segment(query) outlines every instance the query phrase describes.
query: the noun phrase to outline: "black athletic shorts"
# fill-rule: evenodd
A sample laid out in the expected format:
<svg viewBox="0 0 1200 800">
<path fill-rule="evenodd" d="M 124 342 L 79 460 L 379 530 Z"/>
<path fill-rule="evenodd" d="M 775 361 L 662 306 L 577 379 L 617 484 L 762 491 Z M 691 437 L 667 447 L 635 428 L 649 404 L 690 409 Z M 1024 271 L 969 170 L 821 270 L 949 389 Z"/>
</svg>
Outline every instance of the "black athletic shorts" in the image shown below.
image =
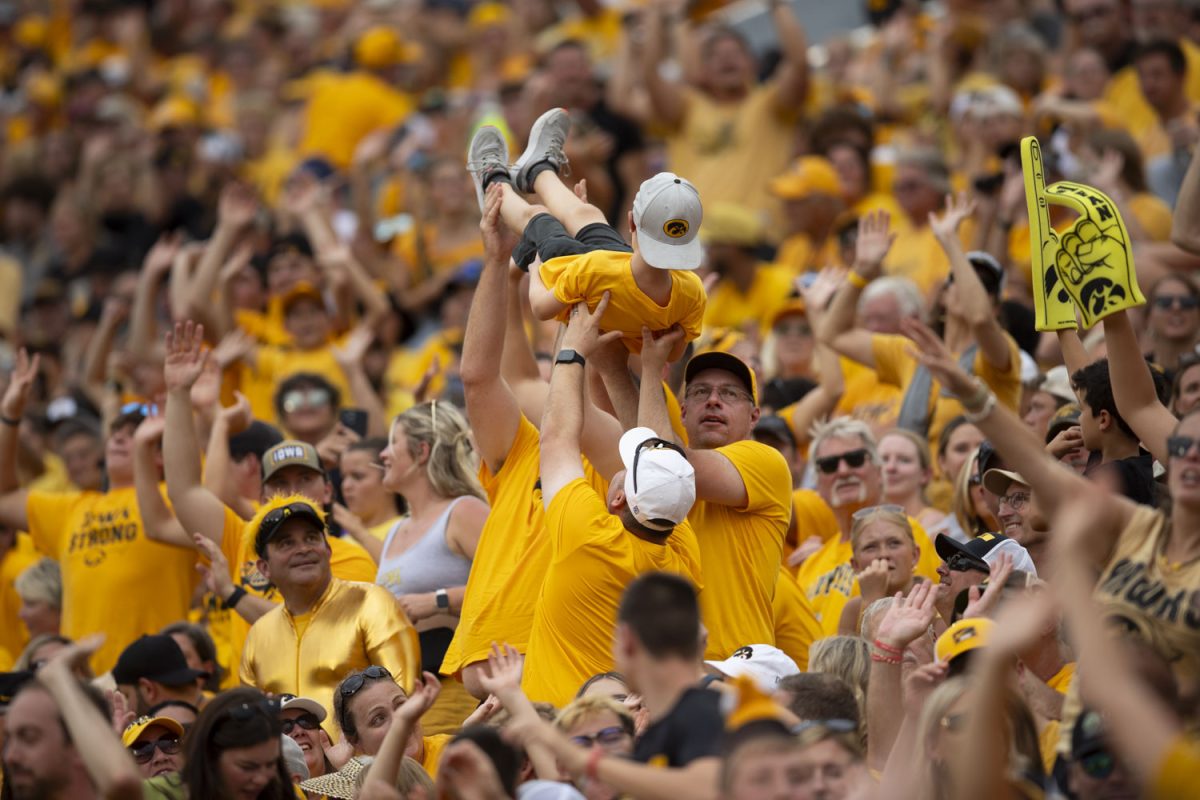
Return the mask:
<svg viewBox="0 0 1200 800">
<path fill-rule="evenodd" d="M 536 216 L 528 223 L 512 256 L 521 269 L 527 269 L 537 256 L 544 262 L 557 257 L 581 254 L 599 250 L 633 253 L 632 249 L 612 226 L 602 222 L 592 223 L 580 229 L 575 237 L 570 236 L 561 222 L 547 212 Z"/>
</svg>

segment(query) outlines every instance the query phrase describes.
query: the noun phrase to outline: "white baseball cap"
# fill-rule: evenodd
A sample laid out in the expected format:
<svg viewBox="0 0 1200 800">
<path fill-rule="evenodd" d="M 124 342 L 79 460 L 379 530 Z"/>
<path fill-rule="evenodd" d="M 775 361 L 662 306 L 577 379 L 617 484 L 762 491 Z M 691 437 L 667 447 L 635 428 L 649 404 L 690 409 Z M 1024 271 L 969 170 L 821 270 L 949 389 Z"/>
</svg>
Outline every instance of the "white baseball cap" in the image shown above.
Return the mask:
<svg viewBox="0 0 1200 800">
<path fill-rule="evenodd" d="M 753 679 L 761 690 L 769 694 L 774 692 L 781 679 L 801 673 L 798 665 L 786 654 L 775 646 L 764 644 L 756 644 L 740 647 L 729 658 L 720 661 L 712 660 L 704 663 L 731 678 L 747 676 Z"/>
<path fill-rule="evenodd" d="M 693 270 L 700 266 L 704 254 L 698 236 L 703 214 L 699 194 L 694 185 L 671 172 L 661 172 L 641 184 L 633 203 L 633 219 L 640 251 L 647 264 L 655 268 Z"/>
<path fill-rule="evenodd" d="M 327 715 L 326 711 L 322 705 L 314 700 L 304 697 L 300 697 L 288 694 L 280 695 L 280 712 L 290 709 L 297 709 L 311 713 L 316 716 L 319 722 L 323 722 Z"/>
<path fill-rule="evenodd" d="M 678 446 L 663 440 L 651 428 L 639 427 L 625 432 L 619 442 L 619 452 L 626 470 L 624 488 L 627 503 L 635 519 L 649 529 L 668 532 L 685 519 L 696 499 L 695 478 L 694 469 Z"/>
</svg>

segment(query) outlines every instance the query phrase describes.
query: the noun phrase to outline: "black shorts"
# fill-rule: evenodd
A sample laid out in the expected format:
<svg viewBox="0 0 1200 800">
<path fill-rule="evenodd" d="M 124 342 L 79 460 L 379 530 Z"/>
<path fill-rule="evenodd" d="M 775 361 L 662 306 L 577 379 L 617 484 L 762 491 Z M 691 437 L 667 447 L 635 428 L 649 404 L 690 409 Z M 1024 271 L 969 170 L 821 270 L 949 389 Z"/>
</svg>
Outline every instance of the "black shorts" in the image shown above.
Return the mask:
<svg viewBox="0 0 1200 800">
<path fill-rule="evenodd" d="M 577 255 L 599 250 L 632 253 L 632 249 L 612 226 L 602 222 L 592 223 L 580 229 L 575 237 L 570 236 L 561 222 L 547 212 L 536 216 L 528 223 L 512 256 L 519 267 L 526 270 L 537 256 L 544 262 L 560 256 Z"/>
</svg>

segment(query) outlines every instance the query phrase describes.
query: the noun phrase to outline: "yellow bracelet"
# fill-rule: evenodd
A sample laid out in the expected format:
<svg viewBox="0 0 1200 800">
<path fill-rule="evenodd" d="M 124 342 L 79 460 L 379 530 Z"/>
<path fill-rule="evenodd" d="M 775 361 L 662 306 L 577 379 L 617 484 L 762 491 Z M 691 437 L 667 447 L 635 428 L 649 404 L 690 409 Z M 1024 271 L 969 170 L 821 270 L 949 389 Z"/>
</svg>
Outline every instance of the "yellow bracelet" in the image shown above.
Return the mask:
<svg viewBox="0 0 1200 800">
<path fill-rule="evenodd" d="M 851 286 L 859 290 L 865 289 L 870 282 L 854 270 L 853 270 L 848 273 L 847 280 Z"/>
</svg>

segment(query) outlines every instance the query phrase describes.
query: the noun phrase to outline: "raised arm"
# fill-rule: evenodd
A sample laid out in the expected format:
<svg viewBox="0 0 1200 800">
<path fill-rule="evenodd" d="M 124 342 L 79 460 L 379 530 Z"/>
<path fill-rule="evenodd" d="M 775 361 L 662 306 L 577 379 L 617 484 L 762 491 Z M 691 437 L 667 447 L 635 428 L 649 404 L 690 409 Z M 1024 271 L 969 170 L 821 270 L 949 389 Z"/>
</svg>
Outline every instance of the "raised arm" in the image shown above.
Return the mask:
<svg viewBox="0 0 1200 800">
<path fill-rule="evenodd" d="M 167 391 L 163 450 L 164 468 L 169 498 L 178 520 L 187 532 L 201 534 L 219 546 L 223 538 L 225 505 L 202 482 L 201 456 L 192 413 L 190 391 L 203 370 L 207 354 L 203 349 L 203 327 L 189 322 L 175 324 L 173 332 L 167 333 L 164 375 Z"/>
<path fill-rule="evenodd" d="M 365 320 L 357 325 L 345 339 L 342 345 L 332 347 L 331 352 L 346 378 L 350 388 L 351 400 L 355 406 L 366 411 L 368 416 L 367 436 L 387 436 L 388 422 L 384 402 L 371 383 L 364 366 L 364 358 L 374 338 L 373 326 Z"/>
<path fill-rule="evenodd" d="M 255 219 L 259 209 L 258 202 L 249 188 L 239 183 L 229 183 L 222 190 L 218 203 L 218 220 L 212 236 L 204 249 L 189 287 L 185 309 L 185 318 L 202 320 L 216 325 L 219 321 L 213 314 L 214 295 L 221 269 L 231 253 L 237 240 Z M 219 338 L 229 331 L 217 327 L 212 332 L 215 338 Z"/>
<path fill-rule="evenodd" d="M 1172 222 L 1171 241 L 1182 250 L 1195 255 L 1200 255 L 1200 154 L 1194 151 L 1176 200 L 1175 209 Z"/>
<path fill-rule="evenodd" d="M 255 508 L 250 500 L 242 496 L 232 477 L 232 460 L 229 448 L 229 437 L 247 428 L 253 420 L 248 400 L 239 392 L 235 392 L 235 401 L 233 405 L 221 409 L 215 416 L 210 430 L 203 469 L 203 483 L 224 505 L 234 510 L 242 519 L 248 520 L 254 517 Z"/>
<path fill-rule="evenodd" d="M 838 353 L 873 369 L 875 364 L 870 331 L 854 327 L 859 298 L 863 289 L 881 274 L 882 264 L 896 236 L 890 232 L 890 214 L 881 210 L 865 214 L 859 221 L 854 266 L 845 283 L 835 295 L 820 325 L 814 327 L 814 333 L 818 341 L 830 346 Z"/>
<path fill-rule="evenodd" d="M 484 461 L 493 474 L 501 468 L 515 439 L 520 423 L 521 413 L 514 394 L 501 375 L 505 339 L 508 281 L 508 265 L 515 242 L 500 217 L 500 208 L 503 197 L 498 185 L 488 190 L 485 211 L 480 225 L 485 251 L 484 265 L 466 324 L 460 368 L 460 375 L 464 388 L 467 416 L 475 436 L 476 444 Z"/>
<path fill-rule="evenodd" d="M 488 671 L 480 677 L 480 684 L 483 689 L 498 700 L 514 721 L 525 722 L 539 719 L 537 711 L 521 688 L 523 657 L 512 645 L 493 643 L 488 659 Z M 539 779 L 556 780 L 559 774 L 553 754 L 538 742 L 528 742 L 526 752 Z"/>
<path fill-rule="evenodd" d="M 1113 395 L 1119 412 L 1152 455 L 1164 465 L 1168 462 L 1167 440 L 1174 430 L 1178 419 L 1159 401 L 1150 369 L 1141 352 L 1136 335 L 1125 311 L 1120 311 L 1105 318 L 1103 322 Z"/>
<path fill-rule="evenodd" d="M 664 78 L 661 72 L 663 56 L 668 50 L 666 46 L 667 35 L 672 26 L 680 24 L 682 15 L 677 11 L 668 11 L 664 2 L 654 2 L 646 12 L 646 37 L 647 45 L 640 48 L 642 78 L 649 97 L 649 109 L 652 120 L 672 129 L 678 128 L 683 122 L 687 108 L 687 103 L 684 84 Z"/>
<path fill-rule="evenodd" d="M 945 212 L 940 216 L 930 212 L 929 219 L 930 227 L 948 258 L 958 297 L 965 318 L 985 360 L 999 372 L 1009 369 L 1012 357 L 1008 338 L 996 317 L 992 302 L 974 269 L 967 260 L 958 235 L 960 224 L 975 212 L 975 204 L 964 196 L 947 195 Z"/>
<path fill-rule="evenodd" d="M 160 450 L 165 422 L 164 417 L 156 413 L 145 417 L 134 433 L 134 477 L 136 500 L 146 536 L 152 540 L 177 546 L 191 548 L 194 543 L 172 513 L 162 496 L 159 486 L 159 469 L 155 459 Z"/>
<path fill-rule="evenodd" d="M 26 350 L 22 347 L 18 352 L 6 389 L 0 400 L 0 524 L 19 530 L 28 530 L 27 504 L 28 492 L 21 487 L 18 474 L 17 457 L 19 446 L 19 428 L 38 370 L 40 358 L 37 354 L 31 360 Z"/>
<path fill-rule="evenodd" d="M 790 3 L 783 0 L 769 0 L 770 15 L 776 31 L 782 56 L 772 83 L 776 112 L 782 116 L 795 117 L 802 113 L 809 86 L 809 71 L 806 34 L 803 26 L 792 9 Z"/>
<path fill-rule="evenodd" d="M 366 783 L 379 782 L 389 787 L 395 787 L 400 774 L 407 744 L 420 719 L 430 709 L 440 692 L 440 684 L 433 674 L 424 672 L 422 681 L 416 684 L 406 700 L 395 712 L 392 722 L 368 771 Z"/>
<path fill-rule="evenodd" d="M 544 505 L 548 508 L 557 492 L 572 481 L 584 477 L 581 455 L 581 442 L 584 419 L 584 364 L 578 363 L 555 364 L 551 374 L 550 389 L 542 422 L 540 447 L 541 485 Z M 620 330 L 600 334 L 600 321 L 610 301 L 607 291 L 593 313 L 583 302 L 575 305 L 561 343 L 562 350 L 572 350 L 585 360 L 601 346 L 622 337 Z"/>
<path fill-rule="evenodd" d="M 154 349 L 158 341 L 157 318 L 159 290 L 165 277 L 169 273 L 182 244 L 182 233 L 163 234 L 145 256 L 137 283 L 132 311 L 130 328 L 126 348 L 134 358 L 142 362 L 152 361 L 155 355 Z"/>
<path fill-rule="evenodd" d="M 828 345 L 818 341 L 815 347 L 815 359 L 819 380 L 818 385 L 794 405 L 791 417 L 791 425 L 798 437 L 806 437 L 813 424 L 818 420 L 832 413 L 843 396 L 845 389 L 844 376 L 837 353 Z M 845 282 L 846 273 L 844 269 L 824 268 L 811 285 L 799 289 L 805 302 L 806 315 L 811 329 L 815 330 L 822 323 L 831 299 Z"/>
</svg>

